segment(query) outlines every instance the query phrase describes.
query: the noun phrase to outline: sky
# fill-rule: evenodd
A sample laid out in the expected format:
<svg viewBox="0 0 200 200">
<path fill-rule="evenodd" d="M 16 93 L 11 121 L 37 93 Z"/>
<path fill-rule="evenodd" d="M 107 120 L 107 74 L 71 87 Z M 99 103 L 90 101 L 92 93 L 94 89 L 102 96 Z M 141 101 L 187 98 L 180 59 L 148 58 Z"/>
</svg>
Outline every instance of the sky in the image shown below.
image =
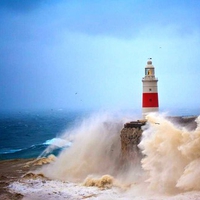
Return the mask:
<svg viewBox="0 0 200 200">
<path fill-rule="evenodd" d="M 199 59 L 200 51 L 200 0 L 175 0 L 171 1 L 143 0 L 64 0 L 0 0 L 0 111 L 50 109 L 64 109 L 69 110 L 86 109 L 140 109 L 142 97 L 142 79 L 147 60 L 151 57 L 155 68 L 156 77 L 158 77 L 158 88 L 160 109 L 164 111 L 176 109 L 194 109 L 200 111 L 200 89 L 199 85 L 200 69 Z"/>
</svg>

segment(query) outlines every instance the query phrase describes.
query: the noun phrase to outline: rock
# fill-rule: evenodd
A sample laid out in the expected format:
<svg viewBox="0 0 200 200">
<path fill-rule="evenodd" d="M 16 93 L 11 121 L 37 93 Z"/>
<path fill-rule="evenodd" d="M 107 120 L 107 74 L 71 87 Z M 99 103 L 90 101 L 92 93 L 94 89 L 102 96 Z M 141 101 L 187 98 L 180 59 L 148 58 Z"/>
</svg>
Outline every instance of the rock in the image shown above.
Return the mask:
<svg viewBox="0 0 200 200">
<path fill-rule="evenodd" d="M 139 121 L 130 122 L 125 124 L 123 129 L 121 131 L 121 136 L 120 134 L 121 140 L 121 148 L 122 156 L 123 160 L 135 160 L 141 157 L 141 152 L 140 152 L 138 147 L 136 146 L 139 144 L 142 134 L 143 131 L 142 131 L 141 127 L 146 124 L 146 121 L 141 121 L 137 120 Z"/>
</svg>

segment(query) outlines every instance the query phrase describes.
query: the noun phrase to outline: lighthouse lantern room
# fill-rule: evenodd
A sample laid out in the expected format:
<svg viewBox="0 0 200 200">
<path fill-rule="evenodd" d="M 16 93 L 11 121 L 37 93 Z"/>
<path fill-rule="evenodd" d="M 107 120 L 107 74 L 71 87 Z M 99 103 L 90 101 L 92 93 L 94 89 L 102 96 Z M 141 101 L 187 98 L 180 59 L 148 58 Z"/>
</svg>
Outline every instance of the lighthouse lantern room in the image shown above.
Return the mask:
<svg viewBox="0 0 200 200">
<path fill-rule="evenodd" d="M 152 64 L 152 59 L 150 58 L 147 62 L 147 64 L 145 68 L 145 76 L 142 80 L 143 84 L 143 88 L 142 105 L 142 112 L 143 116 L 151 112 L 157 112 L 159 109 L 158 95 L 157 84 L 158 80 L 155 76 L 155 70 L 153 65 Z"/>
</svg>

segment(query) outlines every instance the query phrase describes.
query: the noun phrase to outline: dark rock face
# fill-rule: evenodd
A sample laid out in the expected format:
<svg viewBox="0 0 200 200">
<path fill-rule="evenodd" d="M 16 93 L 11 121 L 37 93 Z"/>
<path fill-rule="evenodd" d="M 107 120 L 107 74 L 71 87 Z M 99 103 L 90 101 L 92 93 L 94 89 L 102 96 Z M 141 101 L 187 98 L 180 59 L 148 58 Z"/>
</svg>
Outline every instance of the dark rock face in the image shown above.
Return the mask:
<svg viewBox="0 0 200 200">
<path fill-rule="evenodd" d="M 121 132 L 121 148 L 122 152 L 125 151 L 132 150 L 132 149 L 134 145 L 138 145 L 139 144 L 142 133 L 142 130 L 138 128 L 123 128 Z"/>
<path fill-rule="evenodd" d="M 139 159 L 141 154 L 138 147 L 137 146 L 139 143 L 143 132 L 141 128 L 147 122 L 143 121 L 133 121 L 135 122 L 126 123 L 121 131 L 120 138 L 121 136 L 121 148 L 122 156 L 123 160 L 130 160 L 128 159 L 134 160 Z"/>
</svg>

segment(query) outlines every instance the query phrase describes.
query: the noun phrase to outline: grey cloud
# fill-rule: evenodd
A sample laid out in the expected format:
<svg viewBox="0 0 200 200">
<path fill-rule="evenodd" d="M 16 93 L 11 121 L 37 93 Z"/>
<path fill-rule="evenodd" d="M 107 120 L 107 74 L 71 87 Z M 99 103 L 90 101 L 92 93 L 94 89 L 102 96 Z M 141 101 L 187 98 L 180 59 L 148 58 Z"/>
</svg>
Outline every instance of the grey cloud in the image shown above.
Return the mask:
<svg viewBox="0 0 200 200">
<path fill-rule="evenodd" d="M 21 12 L 27 12 L 38 8 L 38 12 L 34 12 L 33 14 L 23 18 L 18 23 L 16 16 L 14 16 L 13 20 L 7 19 L 1 24 L 4 35 L 10 35 L 12 31 L 9 30 L 17 28 L 16 33 L 19 33 L 18 29 L 24 29 L 20 32 L 24 38 L 31 37 L 37 29 L 45 35 L 47 35 L 65 30 L 72 32 L 82 33 L 95 36 L 109 36 L 127 39 L 137 37 L 147 27 L 156 27 L 164 31 L 167 26 L 172 24 L 177 28 L 177 32 L 182 35 L 182 30 L 186 30 L 187 28 L 192 29 L 193 23 L 199 23 L 195 15 L 187 15 L 191 14 L 190 9 L 186 10 L 181 9 L 182 5 L 176 4 L 177 3 L 167 5 L 164 3 L 152 1 L 148 2 L 148 4 L 143 2 L 137 3 L 133 1 L 90 1 L 64 1 L 60 0 L 56 1 L 38 0 L 33 1 L 23 0 L 9 0 L 11 1 L 1 0 L 0 5 L 7 8 Z M 176 12 L 178 7 L 182 12 Z M 6 28 L 10 33 L 6 34 Z M 8 25 L 10 21 L 10 25 L 8 28 Z"/>
</svg>

